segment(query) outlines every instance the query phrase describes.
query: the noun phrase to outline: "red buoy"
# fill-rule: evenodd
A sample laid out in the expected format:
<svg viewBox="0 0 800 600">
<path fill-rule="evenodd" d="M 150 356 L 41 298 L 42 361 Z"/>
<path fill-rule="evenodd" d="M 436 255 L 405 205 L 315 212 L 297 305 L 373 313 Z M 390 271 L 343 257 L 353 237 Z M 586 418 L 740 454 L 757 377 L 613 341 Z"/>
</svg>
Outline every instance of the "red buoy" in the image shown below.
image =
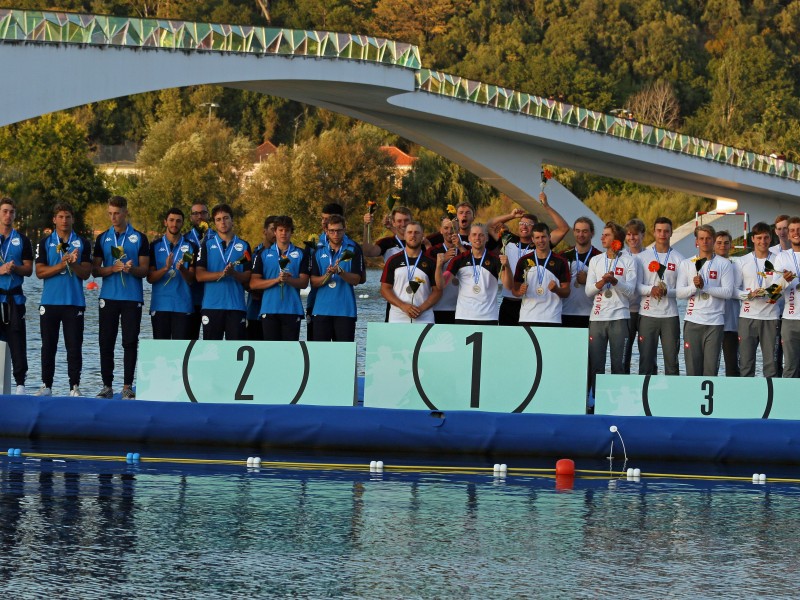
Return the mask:
<svg viewBox="0 0 800 600">
<path fill-rule="evenodd" d="M 557 461 L 555 471 L 556 469 L 556 475 L 557 477 L 561 476 L 574 477 L 575 473 L 575 464 L 573 460 L 569 459 L 561 459 Z"/>
</svg>

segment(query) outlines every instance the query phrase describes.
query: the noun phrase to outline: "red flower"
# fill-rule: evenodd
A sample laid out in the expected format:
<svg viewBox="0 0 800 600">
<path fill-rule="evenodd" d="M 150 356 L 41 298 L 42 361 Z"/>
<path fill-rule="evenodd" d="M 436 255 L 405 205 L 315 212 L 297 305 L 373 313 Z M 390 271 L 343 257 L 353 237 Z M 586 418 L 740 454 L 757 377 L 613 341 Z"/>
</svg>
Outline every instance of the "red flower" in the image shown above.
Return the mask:
<svg viewBox="0 0 800 600">
<path fill-rule="evenodd" d="M 619 252 L 622 248 L 622 244 L 623 243 L 618 240 L 614 240 L 611 245 L 611 249 L 615 252 Z"/>
<path fill-rule="evenodd" d="M 659 271 L 661 266 L 659 262 L 657 261 L 651 261 L 648 266 L 649 273 L 650 272 L 651 272 L 655 273 Z"/>
</svg>

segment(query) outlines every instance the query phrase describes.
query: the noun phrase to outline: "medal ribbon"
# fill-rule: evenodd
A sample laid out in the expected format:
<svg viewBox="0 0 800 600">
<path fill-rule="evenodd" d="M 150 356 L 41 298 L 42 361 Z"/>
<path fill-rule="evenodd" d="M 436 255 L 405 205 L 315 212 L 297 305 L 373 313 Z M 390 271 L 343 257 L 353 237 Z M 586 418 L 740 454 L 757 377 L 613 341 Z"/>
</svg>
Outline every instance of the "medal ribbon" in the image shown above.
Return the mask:
<svg viewBox="0 0 800 600">
<path fill-rule="evenodd" d="M 10 249 L 11 243 L 14 237 L 16 231 L 12 228 L 10 235 L 4 241 L 4 243 L 0 244 L 0 248 L 5 245 L 5 249 L 2 253 L 2 262 L 5 263 L 7 258 L 7 255 Z"/>
<path fill-rule="evenodd" d="M 538 253 L 534 251 L 535 263 L 536 261 L 537 283 L 537 290 L 541 287 L 544 277 L 546 270 L 546 266 L 550 259 L 552 255 L 552 251 L 550 251 L 547 257 L 544 261 L 543 266 L 540 272 L 539 258 L 538 260 Z"/>
<path fill-rule="evenodd" d="M 235 234 L 230 243 L 228 250 L 227 257 L 225 255 L 222 249 L 222 245 L 224 242 L 220 237 L 217 243 L 218 251 L 223 260 L 224 264 L 227 265 L 230 260 L 233 250 L 235 244 L 238 238 Z"/>
<path fill-rule="evenodd" d="M 418 264 L 422 256 L 421 248 L 412 269 L 409 257 L 407 253 L 407 250 L 404 246 L 403 250 L 405 258 L 406 264 L 407 274 L 409 286 L 412 280 Z"/>
<path fill-rule="evenodd" d="M 172 266 L 170 270 L 175 270 L 174 266 L 178 256 L 178 252 L 180 251 L 181 242 L 182 238 L 175 245 L 176 250 L 173 255 Z M 164 245 L 168 252 L 172 253 L 172 249 L 171 251 L 170 246 L 165 234 L 163 240 Z"/>
<path fill-rule="evenodd" d="M 488 250 L 484 249 L 480 262 L 476 267 L 474 253 L 470 253 L 472 262 L 473 272 L 473 277 L 475 285 L 478 285 L 480 278 L 480 269 L 481 269 L 486 256 L 487 251 Z"/>
<path fill-rule="evenodd" d="M 669 258 L 672 251 L 672 248 L 670 247 L 666 255 L 665 259 L 665 263 L 662 264 L 665 266 L 665 269 L 668 264 Z M 656 259 L 656 261 L 660 263 L 660 258 L 658 253 L 653 245 L 652 249 L 655 255 Z M 657 284 L 658 275 L 659 274 L 655 273 L 656 281 Z M 662 280 L 663 282 L 663 277 Z"/>
<path fill-rule="evenodd" d="M 621 252 L 620 250 L 617 254 L 612 265 L 610 269 L 615 271 Z M 607 252 L 605 254 L 605 262 L 606 272 L 610 272 L 609 269 L 609 260 Z M 610 290 L 612 284 L 608 283 L 603 288 Z M 577 259 L 577 252 L 576 257 Z"/>
</svg>

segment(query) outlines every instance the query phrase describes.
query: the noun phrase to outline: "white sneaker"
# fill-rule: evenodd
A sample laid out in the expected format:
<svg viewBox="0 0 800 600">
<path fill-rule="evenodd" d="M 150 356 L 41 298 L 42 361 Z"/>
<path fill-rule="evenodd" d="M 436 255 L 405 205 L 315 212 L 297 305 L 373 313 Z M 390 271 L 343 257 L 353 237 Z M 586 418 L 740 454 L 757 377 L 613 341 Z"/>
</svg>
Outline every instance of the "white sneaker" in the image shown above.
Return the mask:
<svg viewBox="0 0 800 600">
<path fill-rule="evenodd" d="M 81 397 L 82 395 L 77 384 L 73 386 L 72 387 L 70 391 L 69 394 L 70 397 Z"/>
<path fill-rule="evenodd" d="M 51 388 L 47 387 L 44 385 L 42 385 L 35 395 L 38 396 L 51 396 L 52 392 Z"/>
<path fill-rule="evenodd" d="M 26 393 L 25 386 L 23 385 L 17 385 L 16 388 L 15 394 L 18 395 L 25 395 Z"/>
</svg>

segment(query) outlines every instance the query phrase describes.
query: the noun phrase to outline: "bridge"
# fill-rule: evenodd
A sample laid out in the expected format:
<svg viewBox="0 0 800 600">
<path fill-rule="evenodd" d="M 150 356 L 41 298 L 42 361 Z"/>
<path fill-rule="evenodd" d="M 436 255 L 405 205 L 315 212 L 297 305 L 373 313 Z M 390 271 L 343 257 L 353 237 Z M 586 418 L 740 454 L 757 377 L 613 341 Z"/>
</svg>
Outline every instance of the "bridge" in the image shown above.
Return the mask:
<svg viewBox="0 0 800 600">
<path fill-rule="evenodd" d="M 6 73 L 6 84 L 0 87 L 0 126 L 52 112 L 106 99 L 162 89 L 204 84 L 225 86 L 278 96 L 341 113 L 378 126 L 420 144 L 465 167 L 533 212 L 546 216 L 536 199 L 540 188 L 540 165 L 549 164 L 717 199 L 727 208 L 750 212 L 751 221 L 770 220 L 780 213 L 796 214 L 800 195 L 800 165 L 561 102 L 423 68 L 417 47 L 374 37 L 336 33 L 54 12 L 0 9 L 0 57 Z M 567 221 L 592 212 L 564 188 L 551 180 L 547 191 Z"/>
</svg>

